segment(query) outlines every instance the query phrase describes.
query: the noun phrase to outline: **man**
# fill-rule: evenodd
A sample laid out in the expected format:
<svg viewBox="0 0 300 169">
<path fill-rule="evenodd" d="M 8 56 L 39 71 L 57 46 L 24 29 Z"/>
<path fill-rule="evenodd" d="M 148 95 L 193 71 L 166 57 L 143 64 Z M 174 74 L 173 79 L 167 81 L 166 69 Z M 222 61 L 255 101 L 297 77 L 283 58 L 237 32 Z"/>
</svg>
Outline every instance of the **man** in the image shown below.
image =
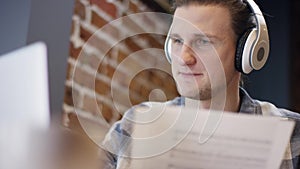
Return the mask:
<svg viewBox="0 0 300 169">
<path fill-rule="evenodd" d="M 270 103 L 262 102 L 252 99 L 239 85 L 242 73 L 250 73 L 249 69 L 245 68 L 237 57 L 246 43 L 241 45 L 250 34 L 253 27 L 257 27 L 253 12 L 249 8 L 249 3 L 241 0 L 175 0 L 175 10 L 174 17 L 166 44 L 166 53 L 169 57 L 172 67 L 172 72 L 179 92 L 182 97 L 177 98 L 167 103 L 171 105 L 185 105 L 192 102 L 196 102 L 200 104 L 201 108 L 207 109 L 211 108 L 234 112 L 261 115 L 271 115 L 291 118 L 297 122 L 289 145 L 290 153 L 282 162 L 281 169 L 294 169 L 299 166 L 300 144 L 300 115 L 283 109 L 279 109 Z M 125 138 L 111 134 L 114 130 L 125 137 L 130 136 L 130 127 L 122 121 L 115 124 L 104 142 L 105 146 L 115 150 L 115 153 L 122 149 L 122 142 Z M 120 167 L 122 163 L 119 156 L 108 152 L 108 156 L 110 160 L 108 168 L 113 168 Z M 263 55 L 269 51 L 259 52 L 258 60 L 266 59 Z"/>
</svg>

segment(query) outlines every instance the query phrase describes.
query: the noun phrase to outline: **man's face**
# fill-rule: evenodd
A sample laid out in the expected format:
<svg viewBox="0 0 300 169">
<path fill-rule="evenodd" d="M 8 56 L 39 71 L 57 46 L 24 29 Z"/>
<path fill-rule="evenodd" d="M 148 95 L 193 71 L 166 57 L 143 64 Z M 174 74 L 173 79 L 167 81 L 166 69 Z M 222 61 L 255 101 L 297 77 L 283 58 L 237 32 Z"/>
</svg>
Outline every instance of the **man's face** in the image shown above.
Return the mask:
<svg viewBox="0 0 300 169">
<path fill-rule="evenodd" d="M 224 7 L 208 5 L 209 6 L 195 5 L 188 5 L 176 9 L 170 33 L 171 41 L 172 72 L 176 82 L 179 93 L 183 96 L 195 99 L 206 100 L 210 100 L 211 96 L 212 90 L 218 91 L 226 89 L 234 84 L 238 83 L 240 74 L 235 69 L 234 64 L 235 50 L 236 46 L 235 35 L 231 26 L 231 19 L 229 11 Z M 221 80 L 225 75 L 225 80 Z"/>
</svg>

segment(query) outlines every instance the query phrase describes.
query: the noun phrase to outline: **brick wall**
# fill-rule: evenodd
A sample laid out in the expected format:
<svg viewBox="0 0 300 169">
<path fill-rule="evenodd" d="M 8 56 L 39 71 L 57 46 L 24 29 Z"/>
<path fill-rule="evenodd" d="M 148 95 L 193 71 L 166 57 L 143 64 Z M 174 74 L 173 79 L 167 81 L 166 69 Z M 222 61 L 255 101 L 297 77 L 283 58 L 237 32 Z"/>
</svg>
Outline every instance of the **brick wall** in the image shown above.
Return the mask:
<svg viewBox="0 0 300 169">
<path fill-rule="evenodd" d="M 72 31 L 70 41 L 70 56 L 68 60 L 68 71 L 66 83 L 65 98 L 63 109 L 64 113 L 64 124 L 70 123 L 68 117 L 75 114 L 75 109 L 80 116 L 92 119 L 101 113 L 107 122 L 112 123 L 120 118 L 127 109 L 132 106 L 148 100 L 157 101 L 163 101 L 171 99 L 177 96 L 175 84 L 170 74 L 170 66 L 167 62 L 162 51 L 165 37 L 168 27 L 167 21 L 161 17 L 149 14 L 136 17 L 131 17 L 120 20 L 130 14 L 145 12 L 150 12 L 151 10 L 141 2 L 137 0 L 76 0 L 72 25 Z M 165 34 L 149 33 L 149 32 L 162 32 Z M 139 32 L 139 34 L 135 34 L 131 32 Z"/>
</svg>

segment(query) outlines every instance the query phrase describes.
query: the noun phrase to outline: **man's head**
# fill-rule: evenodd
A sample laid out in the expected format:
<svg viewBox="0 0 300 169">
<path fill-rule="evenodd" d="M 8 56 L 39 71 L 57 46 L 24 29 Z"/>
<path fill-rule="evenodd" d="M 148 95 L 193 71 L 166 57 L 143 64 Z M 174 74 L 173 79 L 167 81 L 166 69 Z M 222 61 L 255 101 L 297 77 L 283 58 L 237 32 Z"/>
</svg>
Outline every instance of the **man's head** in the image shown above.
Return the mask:
<svg viewBox="0 0 300 169">
<path fill-rule="evenodd" d="M 239 38 L 247 29 L 255 26 L 255 22 L 247 5 L 240 0 L 230 0 L 226 1 L 222 0 L 175 0 L 174 4 L 176 9 L 174 14 L 174 18 L 170 32 L 172 56 L 172 69 L 173 75 L 177 83 L 178 89 L 181 95 L 192 98 L 203 100 L 211 100 L 212 90 L 216 93 L 221 90 L 237 90 L 240 78 L 240 74 L 235 68 L 235 58 L 237 42 Z M 221 63 L 222 71 L 216 67 L 218 63 Z M 218 81 L 225 74 L 225 82 Z M 212 77 L 215 85 L 211 83 Z"/>
</svg>

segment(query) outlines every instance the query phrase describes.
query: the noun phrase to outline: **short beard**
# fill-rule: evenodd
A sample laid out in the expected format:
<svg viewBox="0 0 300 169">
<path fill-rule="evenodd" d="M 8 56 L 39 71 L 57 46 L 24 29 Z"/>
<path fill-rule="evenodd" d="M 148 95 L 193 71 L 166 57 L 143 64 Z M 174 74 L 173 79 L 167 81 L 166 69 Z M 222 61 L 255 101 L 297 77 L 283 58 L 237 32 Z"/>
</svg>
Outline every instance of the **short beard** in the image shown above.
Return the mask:
<svg viewBox="0 0 300 169">
<path fill-rule="evenodd" d="M 226 91 L 226 86 L 222 85 L 223 86 L 217 86 L 213 89 L 212 90 L 211 85 L 204 87 L 200 89 L 197 89 L 200 91 L 196 92 L 195 92 L 191 94 L 185 94 L 180 91 L 179 92 L 182 96 L 192 99 L 196 100 L 205 101 L 210 100 L 214 97 L 217 97 L 222 91 L 223 93 L 225 89 Z"/>
<path fill-rule="evenodd" d="M 211 100 L 212 96 L 212 91 L 211 87 L 207 88 L 201 89 L 200 88 L 199 95 L 197 96 L 199 100 L 203 101 L 207 100 Z"/>
<path fill-rule="evenodd" d="M 184 90 L 180 90 L 180 88 L 178 88 L 178 87 L 177 85 L 178 91 L 182 97 L 183 96 L 194 100 L 199 100 L 203 101 L 206 100 L 210 100 L 212 97 L 211 92 L 212 94 L 211 86 L 209 85 L 207 86 L 206 86 L 200 89 L 197 87 L 194 88 L 194 90 L 190 88 L 192 90 L 188 91 Z"/>
</svg>

